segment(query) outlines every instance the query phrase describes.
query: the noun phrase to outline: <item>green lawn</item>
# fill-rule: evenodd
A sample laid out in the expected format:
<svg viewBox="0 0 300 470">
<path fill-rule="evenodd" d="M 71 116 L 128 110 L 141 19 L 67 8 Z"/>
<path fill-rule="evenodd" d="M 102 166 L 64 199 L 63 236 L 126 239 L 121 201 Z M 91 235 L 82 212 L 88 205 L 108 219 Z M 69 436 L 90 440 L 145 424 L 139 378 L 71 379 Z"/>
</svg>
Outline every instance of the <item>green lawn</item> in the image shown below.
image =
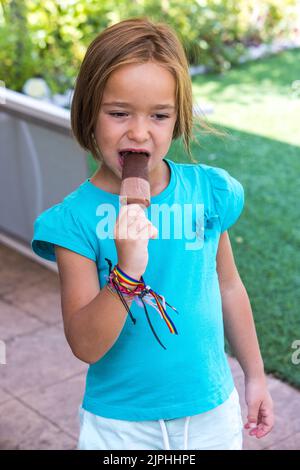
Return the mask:
<svg viewBox="0 0 300 470">
<path fill-rule="evenodd" d="M 298 98 L 292 93 L 291 82 L 300 79 L 300 50 L 284 52 L 278 55 L 240 66 L 223 76 L 210 75 L 195 77 L 192 83 L 196 100 L 213 103 L 214 113 L 207 116 L 210 122 L 227 131 L 230 137 L 224 139 L 198 136 L 203 146 L 193 146 L 194 155 L 200 162 L 225 168 L 243 184 L 245 191 L 245 209 L 237 224 L 229 231 L 239 272 L 249 294 L 266 371 L 300 388 L 300 365 L 292 364 L 292 342 L 300 338 L 300 213 L 299 209 L 300 191 L 300 92 Z"/>
<path fill-rule="evenodd" d="M 300 388 L 300 365 L 292 364 L 292 343 L 300 338 L 300 228 L 299 220 L 300 182 L 300 89 L 298 96 L 293 95 L 291 86 L 293 81 L 300 80 L 300 50 L 282 52 L 279 55 L 242 65 L 221 76 L 213 75 L 193 77 L 193 88 L 196 101 L 213 103 L 214 113 L 207 116 L 209 122 L 228 132 L 228 137 L 220 138 L 204 135 L 199 136 L 200 145 L 192 144 L 193 155 L 199 162 L 226 169 L 243 184 L 245 191 L 245 207 L 239 222 L 229 230 L 237 266 L 250 298 L 266 372 Z M 181 142 L 174 142 L 167 157 L 175 161 L 189 161 L 181 152 Z"/>
</svg>

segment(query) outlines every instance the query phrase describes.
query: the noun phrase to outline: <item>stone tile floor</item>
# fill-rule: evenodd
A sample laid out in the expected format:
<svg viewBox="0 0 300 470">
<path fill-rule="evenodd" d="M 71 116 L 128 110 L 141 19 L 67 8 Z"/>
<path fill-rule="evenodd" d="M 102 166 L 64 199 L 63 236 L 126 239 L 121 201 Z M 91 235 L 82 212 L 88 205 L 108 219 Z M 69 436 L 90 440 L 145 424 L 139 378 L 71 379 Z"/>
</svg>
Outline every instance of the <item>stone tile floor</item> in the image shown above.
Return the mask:
<svg viewBox="0 0 300 470">
<path fill-rule="evenodd" d="M 85 378 L 88 366 L 74 357 L 65 339 L 60 309 L 60 300 L 58 274 L 6 246 L 0 244 L 0 345 L 5 345 L 6 355 L 6 364 L 0 364 L 0 449 L 75 449 L 79 430 L 77 411 L 84 392 Z M 268 375 L 268 384 L 275 404 L 276 424 L 271 434 L 259 440 L 244 431 L 244 450 L 293 450 L 300 449 L 300 422 L 299 415 L 300 391 Z M 239 393 L 244 423 L 247 413 L 245 405 L 243 372 L 235 359 L 229 358 L 236 386 Z"/>
</svg>

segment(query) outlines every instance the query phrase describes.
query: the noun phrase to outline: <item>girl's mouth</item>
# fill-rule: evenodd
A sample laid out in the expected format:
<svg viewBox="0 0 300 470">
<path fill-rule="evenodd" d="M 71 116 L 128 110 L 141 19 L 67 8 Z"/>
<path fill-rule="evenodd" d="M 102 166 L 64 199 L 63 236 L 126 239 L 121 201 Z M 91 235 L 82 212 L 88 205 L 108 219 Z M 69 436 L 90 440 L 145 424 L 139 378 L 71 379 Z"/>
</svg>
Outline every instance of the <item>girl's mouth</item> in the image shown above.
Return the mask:
<svg viewBox="0 0 300 470">
<path fill-rule="evenodd" d="M 125 156 L 120 153 L 119 154 L 119 164 L 121 168 L 123 168 L 124 160 Z M 150 155 L 148 157 L 150 160 Z"/>
<path fill-rule="evenodd" d="M 121 167 L 123 167 L 124 161 L 124 156 L 123 156 L 119 154 L 119 163 Z"/>
</svg>

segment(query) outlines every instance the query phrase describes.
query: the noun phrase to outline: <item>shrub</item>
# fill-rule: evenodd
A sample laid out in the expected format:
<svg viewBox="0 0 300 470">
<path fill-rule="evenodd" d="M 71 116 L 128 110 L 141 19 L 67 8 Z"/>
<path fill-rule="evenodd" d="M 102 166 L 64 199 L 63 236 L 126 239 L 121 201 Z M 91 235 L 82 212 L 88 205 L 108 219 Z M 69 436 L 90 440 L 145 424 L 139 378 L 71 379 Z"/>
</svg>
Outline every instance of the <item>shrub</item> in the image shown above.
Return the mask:
<svg viewBox="0 0 300 470">
<path fill-rule="evenodd" d="M 107 26 L 123 19 L 133 16 L 145 16 L 157 21 L 165 21 L 174 28 L 183 42 L 191 65 L 203 64 L 214 71 L 221 72 L 233 66 L 249 44 L 257 44 L 270 41 L 277 37 L 289 36 L 296 30 L 299 13 L 297 9 L 297 0 L 267 0 L 263 2 L 256 0 L 141 0 L 134 2 L 126 0 L 55 0 L 0 0 L 0 61 L 1 67 L 0 80 L 4 81 L 7 87 L 20 92 L 26 80 L 33 76 L 45 78 L 53 93 L 60 93 L 73 86 L 81 62 L 87 46 L 96 35 Z"/>
</svg>

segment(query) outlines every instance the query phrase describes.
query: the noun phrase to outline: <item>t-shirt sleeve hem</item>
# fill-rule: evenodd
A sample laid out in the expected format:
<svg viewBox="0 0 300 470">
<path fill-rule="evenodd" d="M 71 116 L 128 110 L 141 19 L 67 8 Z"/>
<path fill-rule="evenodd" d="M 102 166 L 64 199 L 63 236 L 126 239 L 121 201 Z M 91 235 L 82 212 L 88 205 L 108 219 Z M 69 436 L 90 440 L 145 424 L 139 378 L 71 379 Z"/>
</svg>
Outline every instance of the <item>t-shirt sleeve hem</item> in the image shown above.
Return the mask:
<svg viewBox="0 0 300 470">
<path fill-rule="evenodd" d="M 241 183 L 237 179 L 233 177 L 225 170 L 221 168 L 207 166 L 207 175 L 212 189 L 215 208 L 219 216 L 220 224 L 220 233 L 223 233 L 236 223 L 242 213 L 244 205 L 244 189 Z"/>
<path fill-rule="evenodd" d="M 240 218 L 243 211 L 245 198 L 244 195 L 244 189 L 242 185 L 238 180 L 234 179 L 233 180 L 235 184 L 235 190 L 232 195 L 233 199 L 232 203 L 233 207 L 231 209 L 234 213 L 234 215 L 232 219 L 228 220 L 224 219 L 222 222 L 221 229 L 221 233 L 223 233 L 233 226 L 234 225 L 235 225 L 239 218 Z"/>
<path fill-rule="evenodd" d="M 96 262 L 96 257 L 94 252 L 87 250 L 85 250 L 64 240 L 43 237 L 43 239 L 33 239 L 31 245 L 34 252 L 39 256 L 47 260 L 51 261 L 56 262 L 56 258 L 55 254 L 54 245 L 58 245 L 77 253 L 90 259 Z"/>
</svg>

